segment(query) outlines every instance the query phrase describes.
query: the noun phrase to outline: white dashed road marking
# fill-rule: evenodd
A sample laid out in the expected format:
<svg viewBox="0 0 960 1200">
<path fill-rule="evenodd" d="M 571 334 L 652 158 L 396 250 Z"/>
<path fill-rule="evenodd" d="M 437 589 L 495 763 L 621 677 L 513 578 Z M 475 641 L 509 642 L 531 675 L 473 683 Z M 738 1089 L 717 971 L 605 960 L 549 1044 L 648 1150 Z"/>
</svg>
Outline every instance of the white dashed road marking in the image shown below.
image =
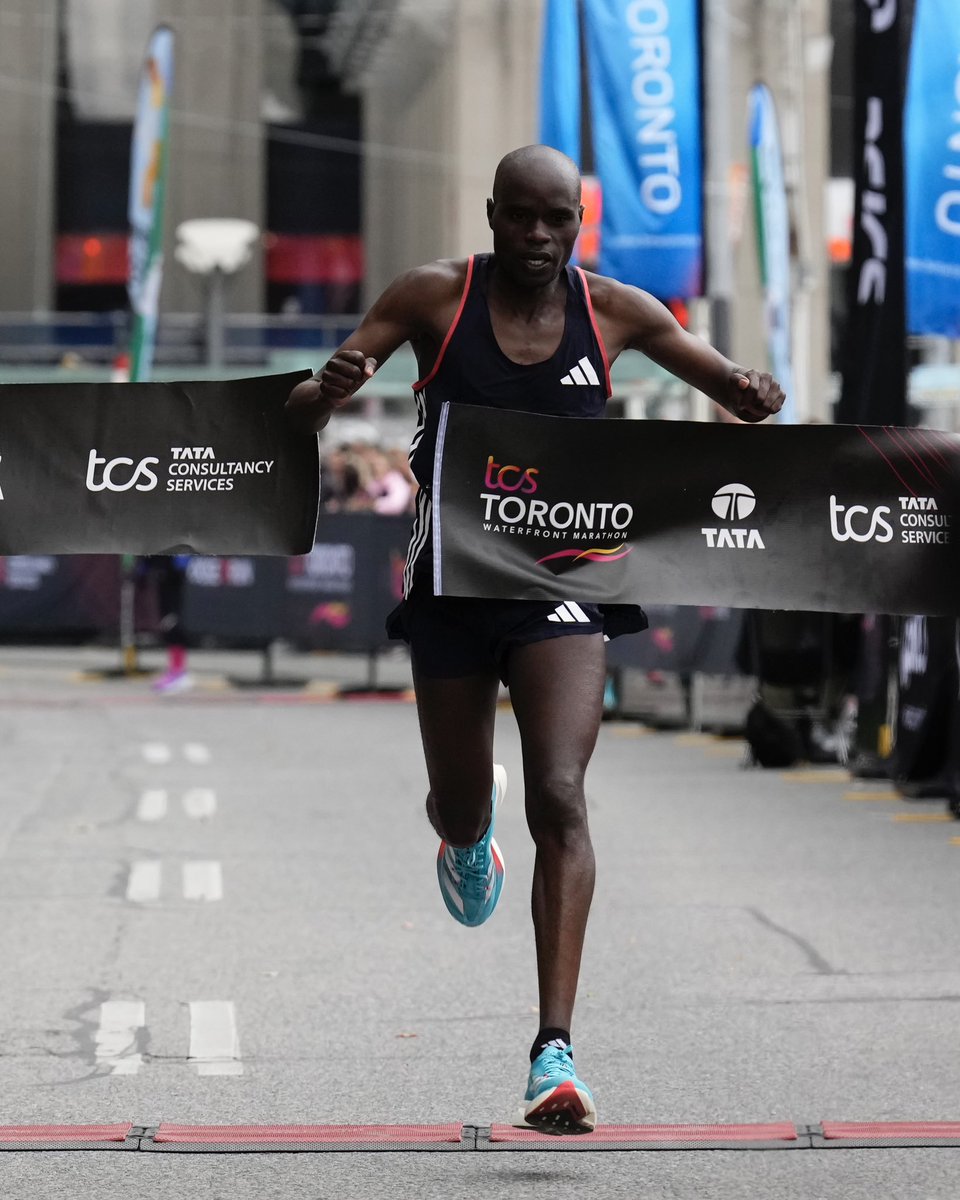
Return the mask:
<svg viewBox="0 0 960 1200">
<path fill-rule="evenodd" d="M 153 742 L 142 745 L 142 753 L 145 761 L 153 765 L 160 765 L 168 763 L 171 759 L 171 752 L 169 746 L 164 743 Z"/>
<path fill-rule="evenodd" d="M 160 789 L 151 789 L 143 792 L 138 803 L 137 812 L 138 819 L 145 822 L 155 822 L 164 818 L 167 811 L 167 791 Z"/>
<path fill-rule="evenodd" d="M 243 1071 L 233 1002 L 198 1001 L 189 1003 L 190 1019 L 190 1038 L 189 1061 L 195 1064 L 199 1075 L 242 1075 Z"/>
<path fill-rule="evenodd" d="M 126 895 L 127 900 L 135 902 L 144 902 L 157 900 L 160 896 L 162 873 L 162 867 L 160 862 L 156 860 L 143 860 L 132 863 L 129 874 Z"/>
<path fill-rule="evenodd" d="M 183 748 L 184 755 L 188 762 L 195 765 L 205 765 L 211 761 L 211 755 L 207 746 L 199 743 L 186 743 Z"/>
<path fill-rule="evenodd" d="M 185 792 L 182 797 L 183 808 L 188 817 L 195 819 L 210 819 L 216 811 L 217 804 L 215 790 L 207 788 L 194 788 Z"/>
<path fill-rule="evenodd" d="M 109 1066 L 113 1074 L 137 1074 L 142 1062 L 142 1056 L 137 1049 L 137 1033 L 145 1025 L 145 1004 L 135 1001 L 106 1001 L 101 1005 L 100 1022 L 95 1038 L 95 1056 L 98 1064 Z"/>
<path fill-rule="evenodd" d="M 193 861 L 184 863 L 182 873 L 184 898 L 189 900 L 218 901 L 223 897 L 222 865 L 216 861 Z"/>
</svg>

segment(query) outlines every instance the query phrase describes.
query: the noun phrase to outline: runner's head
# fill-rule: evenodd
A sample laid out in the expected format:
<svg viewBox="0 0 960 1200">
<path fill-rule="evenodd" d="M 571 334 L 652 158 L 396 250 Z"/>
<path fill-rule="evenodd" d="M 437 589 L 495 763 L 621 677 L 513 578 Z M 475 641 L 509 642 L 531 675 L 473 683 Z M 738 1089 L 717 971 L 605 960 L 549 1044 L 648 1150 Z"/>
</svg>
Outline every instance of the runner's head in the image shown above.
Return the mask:
<svg viewBox="0 0 960 1200">
<path fill-rule="evenodd" d="M 488 221 L 493 232 L 494 251 L 498 265 L 514 284 L 527 288 L 537 288 L 553 282 L 570 259 L 580 227 L 583 209 L 580 203 L 581 185 L 579 170 L 571 159 L 553 148 L 541 145 L 531 145 L 512 151 L 501 160 L 495 174 L 492 198 L 487 201 Z"/>
</svg>

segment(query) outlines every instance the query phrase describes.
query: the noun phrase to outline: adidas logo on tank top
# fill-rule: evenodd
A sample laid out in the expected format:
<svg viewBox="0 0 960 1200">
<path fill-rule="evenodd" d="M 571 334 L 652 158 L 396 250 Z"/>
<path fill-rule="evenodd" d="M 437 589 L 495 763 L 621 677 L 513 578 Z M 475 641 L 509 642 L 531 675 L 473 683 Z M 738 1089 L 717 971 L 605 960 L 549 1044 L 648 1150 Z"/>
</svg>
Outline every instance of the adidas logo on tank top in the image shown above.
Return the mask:
<svg viewBox="0 0 960 1200">
<path fill-rule="evenodd" d="M 569 373 L 563 376 L 560 381 L 562 385 L 595 386 L 599 384 L 599 378 L 590 360 L 586 357 L 582 357 L 577 364 L 570 368 Z"/>
</svg>

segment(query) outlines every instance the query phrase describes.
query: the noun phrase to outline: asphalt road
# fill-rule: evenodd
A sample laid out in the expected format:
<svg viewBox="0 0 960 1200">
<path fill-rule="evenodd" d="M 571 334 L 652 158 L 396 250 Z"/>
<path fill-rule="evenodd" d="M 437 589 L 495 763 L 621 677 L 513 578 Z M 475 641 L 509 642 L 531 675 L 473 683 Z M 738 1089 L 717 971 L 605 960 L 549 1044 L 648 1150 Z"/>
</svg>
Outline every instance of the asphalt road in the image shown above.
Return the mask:
<svg viewBox="0 0 960 1200">
<path fill-rule="evenodd" d="M 154 698 L 147 682 L 83 679 L 82 668 L 110 664 L 107 652 L 0 650 L 0 1126 L 132 1121 L 133 1125 L 507 1122 L 525 1085 L 528 1044 L 538 1025 L 528 893 L 533 854 L 523 821 L 518 742 L 508 707 L 500 714 L 497 755 L 513 781 L 497 825 L 508 871 L 500 908 L 487 927 L 467 931 L 450 920 L 436 891 L 435 840 L 422 813 L 425 785 L 413 704 L 335 699 L 335 683 L 363 681 L 364 664 L 320 657 L 285 661 L 282 670 L 315 680 L 305 691 L 229 687 L 226 676 L 258 674 L 252 657 L 196 655 L 199 687 L 178 697 Z M 606 723 L 587 783 L 599 874 L 574 1033 L 579 1072 L 594 1090 L 603 1124 L 960 1120 L 960 829 L 936 802 L 905 803 L 876 783 L 854 783 L 837 770 L 774 772 L 743 769 L 740 743 Z M 5 1197 L 338 1197 L 695 1197 L 707 1199 L 954 1197 L 960 1192 L 960 1148 L 852 1150 L 325 1154 L 0 1153 L 0 1193 Z M 407 682 L 406 661 L 393 657 L 380 673 L 385 682 Z"/>
</svg>

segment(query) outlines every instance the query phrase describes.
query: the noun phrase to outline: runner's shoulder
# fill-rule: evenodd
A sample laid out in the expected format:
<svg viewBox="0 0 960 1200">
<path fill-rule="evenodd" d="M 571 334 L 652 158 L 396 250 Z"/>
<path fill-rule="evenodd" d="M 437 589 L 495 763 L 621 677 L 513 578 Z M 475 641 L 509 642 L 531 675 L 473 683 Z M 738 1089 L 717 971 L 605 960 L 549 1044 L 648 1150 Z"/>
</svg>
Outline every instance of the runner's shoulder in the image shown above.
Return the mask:
<svg viewBox="0 0 960 1200">
<path fill-rule="evenodd" d="M 411 306 L 422 312 L 458 301 L 466 280 L 468 259 L 441 259 L 409 269 L 395 278 L 384 293 L 384 299 Z"/>
<path fill-rule="evenodd" d="M 636 311 L 656 302 L 652 295 L 635 286 L 625 284 L 611 277 L 585 271 L 591 301 L 595 310 L 611 317 Z"/>
<path fill-rule="evenodd" d="M 636 338 L 657 331 L 669 317 L 662 304 L 651 294 L 633 285 L 628 285 L 607 276 L 585 272 L 592 306 L 608 340 L 608 350 L 613 350 L 618 343 L 624 348 L 634 342 Z"/>
</svg>

